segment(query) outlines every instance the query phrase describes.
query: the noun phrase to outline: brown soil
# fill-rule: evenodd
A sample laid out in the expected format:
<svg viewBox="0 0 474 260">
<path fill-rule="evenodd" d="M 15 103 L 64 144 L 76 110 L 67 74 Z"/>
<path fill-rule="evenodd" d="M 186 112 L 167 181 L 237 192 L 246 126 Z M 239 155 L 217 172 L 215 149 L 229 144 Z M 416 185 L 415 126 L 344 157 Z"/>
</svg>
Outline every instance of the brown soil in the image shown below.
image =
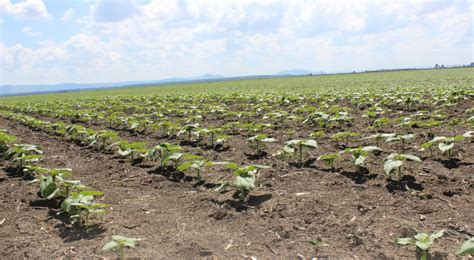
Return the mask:
<svg viewBox="0 0 474 260">
<path fill-rule="evenodd" d="M 134 166 L 116 156 L 99 153 L 66 141 L 64 138 L 33 130 L 12 121 L 0 118 L 0 126 L 19 138 L 21 142 L 39 145 L 45 150 L 43 166 L 72 168 L 77 180 L 106 193 L 101 201 L 110 205 L 110 212 L 103 221 L 95 220 L 96 225 L 85 231 L 72 227 L 67 219 L 57 215 L 57 208 L 37 196 L 37 185 L 27 185 L 28 181 L 7 172 L 8 164 L 2 163 L 0 171 L 0 258 L 44 257 L 110 257 L 112 253 L 101 251 L 102 246 L 115 234 L 143 238 L 136 248 L 126 251 L 128 256 L 161 258 L 236 257 L 294 258 L 300 256 L 306 258 L 317 255 L 326 255 L 345 258 L 385 258 L 414 257 L 414 249 L 395 245 L 394 238 L 411 236 L 419 232 L 430 232 L 446 229 L 446 235 L 434 247 L 433 253 L 438 256 L 451 258 L 462 242 L 474 234 L 472 227 L 473 203 L 474 146 L 472 142 L 465 142 L 464 152 L 457 161 L 445 161 L 440 154 L 431 159 L 425 157 L 422 165 L 413 164 L 401 187 L 388 182 L 380 162 L 383 157 L 368 161 L 368 173 L 356 173 L 350 162 L 339 162 L 335 173 L 329 171 L 320 163 L 313 163 L 301 168 L 290 165 L 286 162 L 272 157 L 254 158 L 245 155 L 243 151 L 250 153 L 243 138 L 232 138 L 230 150 L 219 152 L 184 145 L 186 151 L 201 154 L 210 160 L 269 165 L 273 168 L 261 172 L 259 188 L 252 192 L 248 203 L 242 204 L 232 199 L 232 192 L 218 193 L 211 190 L 229 174 L 217 167 L 205 171 L 206 184 L 200 185 L 191 177 L 175 181 L 157 173 L 153 164 Z M 156 136 L 133 136 L 121 130 L 122 138 L 159 143 Z M 332 143 L 322 141 L 318 152 L 309 151 L 310 159 L 323 152 L 336 151 Z M 318 249 L 306 241 L 321 238 L 329 246 Z M 272 153 L 281 147 L 281 143 L 269 145 L 268 152 Z M 271 135 L 282 141 L 283 131 L 275 131 Z M 440 134 L 451 134 L 453 130 L 443 130 Z M 394 149 L 395 144 L 383 148 Z M 419 195 L 423 189 L 426 196 Z M 356 125 L 354 129 L 364 129 Z"/>
</svg>

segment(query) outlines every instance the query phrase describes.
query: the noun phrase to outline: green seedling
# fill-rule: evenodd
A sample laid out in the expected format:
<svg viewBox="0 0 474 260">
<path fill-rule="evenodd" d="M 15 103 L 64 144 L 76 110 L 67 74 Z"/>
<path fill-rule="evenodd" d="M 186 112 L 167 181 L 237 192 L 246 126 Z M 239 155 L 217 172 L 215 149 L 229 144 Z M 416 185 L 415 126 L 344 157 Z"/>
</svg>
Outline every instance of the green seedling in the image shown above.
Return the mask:
<svg viewBox="0 0 474 260">
<path fill-rule="evenodd" d="M 460 142 L 464 140 L 466 136 L 459 136 L 449 137 L 439 136 L 434 138 L 431 142 L 436 143 L 438 143 L 438 147 L 440 151 L 444 154 L 446 153 L 449 159 L 453 158 L 452 157 L 452 151 L 454 146 L 456 142 Z"/>
<path fill-rule="evenodd" d="M 141 240 L 140 238 L 130 238 L 122 236 L 116 235 L 117 236 L 112 236 L 112 241 L 111 241 L 104 245 L 102 249 L 105 250 L 110 251 L 108 250 L 116 251 L 116 249 L 119 253 L 120 259 L 124 260 L 125 259 L 124 248 L 127 247 L 134 248 L 137 242 Z"/>
<path fill-rule="evenodd" d="M 292 140 L 285 142 L 285 145 L 283 149 L 283 154 L 286 154 L 293 155 L 297 153 L 299 155 L 298 157 L 298 161 L 300 166 L 303 165 L 303 148 L 313 149 L 318 147 L 317 142 L 314 140 L 308 140 L 294 139 L 296 140 Z"/>
<path fill-rule="evenodd" d="M 10 147 L 10 144 L 16 142 L 16 137 L 8 135 L 6 132 L 2 131 L 0 131 L 0 159 L 4 153 L 7 152 Z"/>
<path fill-rule="evenodd" d="M 257 183 L 257 175 L 260 170 L 269 168 L 268 166 L 256 165 L 252 165 L 243 167 L 239 167 L 236 163 L 229 163 L 225 166 L 233 171 L 234 179 L 233 183 L 226 182 L 216 189 L 217 191 L 221 191 L 225 189 L 230 186 L 237 188 L 237 197 L 240 202 L 244 202 L 248 196 L 250 192 L 256 187 Z"/>
<path fill-rule="evenodd" d="M 379 154 L 384 150 L 380 148 L 375 146 L 367 146 L 363 147 L 353 148 L 348 148 L 343 151 L 351 154 L 351 159 L 354 164 L 357 168 L 359 172 L 369 154 Z"/>
<path fill-rule="evenodd" d="M 105 208 L 109 205 L 105 204 L 94 203 L 94 196 L 100 196 L 105 193 L 97 191 L 89 190 L 86 191 L 76 192 L 71 192 L 67 198 L 62 202 L 61 207 L 61 212 L 68 213 L 71 219 L 72 219 L 72 223 L 76 223 L 87 228 L 92 215 L 103 215 L 108 213 Z"/>
<path fill-rule="evenodd" d="M 388 142 L 399 141 L 401 145 L 401 152 L 402 154 L 406 152 L 405 151 L 406 142 L 415 138 L 415 135 L 413 134 L 400 135 L 394 134 L 385 134 L 384 137 L 387 137 L 386 142 Z"/>
<path fill-rule="evenodd" d="M 384 170 L 387 175 L 392 179 L 398 180 L 399 182 L 403 176 L 402 167 L 406 160 L 407 161 L 411 161 L 422 162 L 422 160 L 418 157 L 413 155 L 405 154 L 392 153 L 384 159 L 385 161 L 384 166 Z M 393 175 L 394 171 L 397 174 Z"/>
<path fill-rule="evenodd" d="M 322 155 L 317 158 L 318 161 L 322 161 L 327 165 L 328 165 L 333 173 L 335 170 L 335 161 L 340 159 L 341 157 L 339 153 L 329 153 Z"/>
<path fill-rule="evenodd" d="M 246 140 L 250 147 L 254 152 L 255 155 L 258 156 L 262 154 L 264 149 L 265 149 L 266 143 L 276 142 L 276 139 L 272 138 L 268 138 L 267 135 L 263 134 L 260 134 L 256 135 L 246 139 Z"/>
<path fill-rule="evenodd" d="M 399 245 L 411 245 L 416 246 L 417 249 L 421 251 L 421 253 L 420 260 L 426 260 L 428 256 L 428 252 L 429 250 L 432 246 L 435 240 L 443 236 L 445 231 L 441 229 L 441 231 L 433 233 L 429 235 L 425 233 L 420 233 L 414 236 L 414 238 L 397 238 L 395 242 Z"/>
</svg>

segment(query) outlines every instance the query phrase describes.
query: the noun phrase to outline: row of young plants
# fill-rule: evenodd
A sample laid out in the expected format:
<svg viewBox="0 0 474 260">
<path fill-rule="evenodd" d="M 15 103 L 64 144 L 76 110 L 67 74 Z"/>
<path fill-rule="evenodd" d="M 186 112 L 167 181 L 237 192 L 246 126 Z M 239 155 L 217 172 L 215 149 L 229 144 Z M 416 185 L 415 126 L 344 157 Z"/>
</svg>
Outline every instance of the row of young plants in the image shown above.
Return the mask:
<svg viewBox="0 0 474 260">
<path fill-rule="evenodd" d="M 36 119 L 32 117 L 9 112 L 3 112 L 3 115 L 10 119 L 15 120 L 35 130 L 40 130 L 63 136 L 70 140 L 88 148 L 107 153 L 117 153 L 124 158 L 129 158 L 132 163 L 142 163 L 146 161 L 158 162 L 158 170 L 162 173 L 171 173 L 173 177 L 177 178 L 177 173 L 183 173 L 191 169 L 195 174 L 195 178 L 200 182 L 204 182 L 203 169 L 207 167 L 219 166 L 232 171 L 233 181 L 223 182 L 217 191 L 225 191 L 228 187 L 232 187 L 236 189 L 234 197 L 243 202 L 247 199 L 251 190 L 258 186 L 258 175 L 261 170 L 268 168 L 267 166 L 257 165 L 240 166 L 232 162 L 216 162 L 207 160 L 201 156 L 184 153 L 179 145 L 163 143 L 147 148 L 145 142 L 130 142 L 120 139 L 115 132 L 103 130 L 96 131 L 92 129 L 79 125 L 70 125 L 62 123 L 52 123 Z"/>
<path fill-rule="evenodd" d="M 220 95 L 200 95 L 191 97 L 153 96 L 94 98 L 69 101 L 65 100 L 31 103 L 8 104 L 7 108 L 16 111 L 37 113 L 43 115 L 85 123 L 105 123 L 112 128 L 130 131 L 139 134 L 145 134 L 151 132 L 160 132 L 162 136 L 175 137 L 185 126 L 199 123 L 209 130 L 218 127 L 204 124 L 216 121 L 225 134 L 250 134 L 258 129 L 282 129 L 286 127 L 299 128 L 305 126 L 310 129 L 318 129 L 325 131 L 331 128 L 341 128 L 352 124 L 354 117 L 363 117 L 367 127 L 379 132 L 389 127 L 425 128 L 430 130 L 442 124 L 454 126 L 461 124 L 469 126 L 474 125 L 473 109 L 468 109 L 458 118 L 449 118 L 445 112 L 464 100 L 472 99 L 472 90 L 461 88 L 449 88 L 434 91 L 429 89 L 418 90 L 409 93 L 401 92 L 393 94 L 381 93 L 357 93 L 324 95 L 320 94 L 309 95 L 281 95 L 273 94 L 257 96 L 251 95 L 224 96 Z M 408 108 L 396 104 L 407 104 Z M 404 111 L 403 115 L 398 113 Z"/>
<path fill-rule="evenodd" d="M 68 214 L 72 223 L 76 223 L 80 226 L 87 228 L 91 217 L 97 215 L 103 215 L 107 213 L 106 208 L 108 205 L 95 202 L 98 196 L 102 196 L 103 192 L 97 191 L 92 188 L 82 184 L 80 180 L 69 178 L 73 176 L 73 171 L 68 168 L 47 168 L 40 165 L 42 158 L 43 151 L 41 147 L 35 145 L 16 143 L 17 139 L 13 136 L 7 134 L 6 130 L 0 130 L 0 159 L 11 163 L 10 170 L 23 177 L 33 179 L 29 184 L 37 183 L 40 197 L 47 200 L 59 202 L 60 208 L 59 214 Z"/>
<path fill-rule="evenodd" d="M 147 149 L 146 142 L 129 142 L 119 138 L 117 132 L 102 130 L 97 131 L 77 124 L 68 125 L 63 123 L 49 123 L 28 116 L 5 112 L 6 115 L 34 128 L 42 128 L 67 137 L 83 145 L 108 153 L 116 151 L 123 157 L 129 157 L 133 163 L 140 163 L 148 160 L 158 162 L 160 170 L 172 173 L 181 173 L 190 169 L 194 171 L 197 179 L 201 181 L 203 168 L 218 165 L 231 165 L 226 162 L 214 162 L 206 160 L 201 156 L 183 153 L 179 145 L 163 143 Z M 368 141 L 373 140 L 376 145 L 348 147 L 340 151 L 321 155 L 316 159 L 325 163 L 334 172 L 336 168 L 336 162 L 344 158 L 348 158 L 356 168 L 359 173 L 365 168 L 365 163 L 370 154 L 378 156 L 385 151 L 379 147 L 381 142 L 397 142 L 399 146 L 398 151 L 387 154 L 383 160 L 383 170 L 391 180 L 400 181 L 405 173 L 403 169 L 407 161 L 422 162 L 420 157 L 406 153 L 407 147 L 415 138 L 415 134 L 380 133 L 360 138 L 360 134 L 348 131 L 337 133 L 330 137 L 331 141 L 348 143 L 351 139 L 355 139 Z M 303 166 L 306 161 L 304 150 L 314 149 L 318 147 L 317 140 L 322 139 L 322 133 L 314 132 L 311 136 L 317 139 L 294 139 L 285 142 L 283 148 L 274 155 L 283 159 L 289 157 L 296 157 L 298 166 Z M 441 152 L 451 159 L 455 145 L 462 147 L 463 140 L 467 139 L 472 140 L 473 131 L 468 131 L 462 135 L 450 137 L 437 136 L 415 148 L 421 151 L 428 150 L 433 157 L 433 147 L 437 146 Z M 246 139 L 255 156 L 260 156 L 265 152 L 266 144 L 277 141 L 264 134 L 259 134 Z M 189 142 L 193 140 L 189 139 L 202 130 L 196 125 L 189 125 L 181 130 L 180 134 L 184 134 Z"/>
<path fill-rule="evenodd" d="M 67 214 L 72 224 L 75 224 L 87 231 L 90 226 L 90 221 L 93 217 L 104 216 L 107 212 L 108 204 L 98 203 L 98 197 L 102 196 L 105 194 L 81 183 L 81 180 L 69 178 L 74 175 L 72 169 L 66 168 L 47 168 L 40 165 L 42 158 L 43 151 L 41 147 L 30 144 L 23 144 L 17 143 L 17 137 L 8 134 L 6 130 L 0 128 L 0 161 L 6 161 L 11 163 L 10 170 L 23 177 L 28 179 L 33 178 L 28 184 L 33 184 L 37 183 L 39 187 L 39 196 L 44 199 L 60 204 L 58 214 Z M 112 241 L 104 245 L 103 250 L 118 250 L 121 259 L 125 259 L 124 247 L 134 247 L 136 243 L 141 239 L 121 236 L 112 236 Z"/>
<path fill-rule="evenodd" d="M 108 205 L 95 202 L 96 196 L 102 196 L 102 192 L 96 191 L 82 184 L 80 180 L 69 179 L 72 175 L 72 169 L 50 169 L 37 165 L 41 160 L 42 149 L 38 146 L 26 144 L 16 144 L 16 137 L 8 135 L 6 131 L 0 130 L 0 155 L 3 160 L 10 160 L 13 164 L 14 171 L 35 177 L 31 183 L 39 183 L 39 194 L 44 199 L 61 201 L 60 213 L 68 213 L 72 221 L 87 229 L 91 216 L 106 214 L 106 209 Z M 239 190 L 238 197 L 243 202 L 249 191 L 255 186 L 258 171 L 266 167 L 254 165 L 240 168 L 235 164 L 225 164 L 230 168 L 234 169 L 236 178 L 234 184 Z M 443 236 L 444 230 L 430 234 L 420 233 L 411 238 L 397 238 L 396 243 L 400 245 L 412 245 L 416 247 L 418 259 L 427 259 L 430 250 L 435 240 Z M 104 245 L 103 250 L 117 250 L 121 258 L 125 258 L 124 247 L 133 247 L 142 239 L 119 236 L 113 236 L 112 241 Z M 356 165 L 359 165 L 356 161 L 363 162 L 368 153 L 382 151 L 374 146 L 348 150 L 352 155 Z M 463 243 L 457 253 L 458 256 L 474 254 L 474 237 Z M 302 147 L 315 147 L 316 143 L 309 140 L 287 143 L 286 151 L 295 148 L 301 151 Z M 222 189 L 233 184 L 225 183 L 218 188 Z M 200 169 L 206 162 L 200 161 L 204 163 L 194 169 Z"/>
</svg>

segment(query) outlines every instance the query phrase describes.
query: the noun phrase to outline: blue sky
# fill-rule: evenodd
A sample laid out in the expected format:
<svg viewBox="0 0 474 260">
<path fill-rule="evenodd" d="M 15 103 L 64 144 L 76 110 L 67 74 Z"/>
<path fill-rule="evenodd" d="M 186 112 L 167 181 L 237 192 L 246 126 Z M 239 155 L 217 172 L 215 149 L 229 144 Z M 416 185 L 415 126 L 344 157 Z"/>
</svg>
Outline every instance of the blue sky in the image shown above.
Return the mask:
<svg viewBox="0 0 474 260">
<path fill-rule="evenodd" d="M 313 71 L 333 71 L 430 66 L 437 64 L 466 64 L 473 61 L 473 20 L 474 4 L 469 0 L 412 0 L 386 1 L 288 0 L 284 1 L 212 0 L 70 0 L 0 0 L 0 84 L 44 84 L 66 82 L 88 83 L 93 82 L 113 82 L 135 80 L 153 80 L 172 77 L 187 77 L 209 73 L 229 76 L 259 74 L 269 74 L 288 69 L 305 69 Z"/>
</svg>

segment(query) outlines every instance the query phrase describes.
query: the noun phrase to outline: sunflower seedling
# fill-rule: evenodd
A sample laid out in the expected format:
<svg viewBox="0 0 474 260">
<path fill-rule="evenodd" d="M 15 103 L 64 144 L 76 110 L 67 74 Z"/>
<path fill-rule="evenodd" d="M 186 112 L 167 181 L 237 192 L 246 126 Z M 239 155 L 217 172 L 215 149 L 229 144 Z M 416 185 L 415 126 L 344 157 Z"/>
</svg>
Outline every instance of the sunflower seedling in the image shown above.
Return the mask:
<svg viewBox="0 0 474 260">
<path fill-rule="evenodd" d="M 283 154 L 287 154 L 292 155 L 298 153 L 298 161 L 300 166 L 304 165 L 303 164 L 303 148 L 313 149 L 318 147 L 317 142 L 314 140 L 307 140 L 296 139 L 285 142 L 285 145 L 283 149 Z"/>
<path fill-rule="evenodd" d="M 234 171 L 233 173 L 234 177 L 234 181 L 232 183 L 226 182 L 216 189 L 218 191 L 226 190 L 225 189 L 230 186 L 235 187 L 237 190 L 236 196 L 240 202 L 244 202 L 247 198 L 250 192 L 256 187 L 257 179 L 257 175 L 260 170 L 269 168 L 268 166 L 256 165 L 251 165 L 243 167 L 238 167 L 238 165 L 234 163 L 227 163 L 226 167 Z"/>
<path fill-rule="evenodd" d="M 411 161 L 422 162 L 422 160 L 418 157 L 413 155 L 405 154 L 392 153 L 384 159 L 385 161 L 384 166 L 384 170 L 387 175 L 392 179 L 400 181 L 403 175 L 402 171 L 402 167 L 406 160 L 407 161 Z M 395 177 L 396 178 L 392 178 L 393 176 L 393 172 L 396 172 Z"/>
<path fill-rule="evenodd" d="M 253 136 L 246 139 L 246 140 L 250 147 L 254 152 L 255 155 L 258 156 L 262 155 L 266 146 L 266 143 L 276 142 L 276 139 L 272 138 L 268 138 L 267 135 L 263 134 L 259 134 L 254 136 Z"/>
<path fill-rule="evenodd" d="M 419 260 L 426 260 L 428 256 L 428 252 L 429 250 L 432 246 L 435 240 L 443 236 L 445 231 L 441 229 L 441 231 L 433 233 L 429 235 L 425 233 L 420 233 L 414 236 L 414 238 L 397 238 L 395 242 L 399 245 L 409 245 L 416 246 L 417 250 L 419 250 L 420 254 Z"/>
<path fill-rule="evenodd" d="M 111 241 L 104 245 L 102 249 L 108 251 L 110 250 L 119 252 L 120 259 L 124 260 L 125 259 L 124 248 L 127 247 L 134 248 L 137 242 L 141 240 L 140 238 L 130 238 L 123 236 L 115 235 L 117 236 L 112 236 L 112 241 Z"/>
<path fill-rule="evenodd" d="M 322 161 L 327 165 L 328 165 L 333 173 L 335 170 L 335 161 L 340 159 L 341 157 L 339 153 L 329 153 L 322 155 L 317 158 L 318 161 Z"/>
<path fill-rule="evenodd" d="M 354 164 L 357 168 L 357 171 L 360 172 L 361 168 L 362 168 L 365 161 L 370 153 L 375 154 L 379 154 L 383 151 L 381 148 L 374 146 L 364 146 L 366 147 L 351 148 L 347 148 L 343 151 L 351 154 L 351 159 Z"/>
</svg>

